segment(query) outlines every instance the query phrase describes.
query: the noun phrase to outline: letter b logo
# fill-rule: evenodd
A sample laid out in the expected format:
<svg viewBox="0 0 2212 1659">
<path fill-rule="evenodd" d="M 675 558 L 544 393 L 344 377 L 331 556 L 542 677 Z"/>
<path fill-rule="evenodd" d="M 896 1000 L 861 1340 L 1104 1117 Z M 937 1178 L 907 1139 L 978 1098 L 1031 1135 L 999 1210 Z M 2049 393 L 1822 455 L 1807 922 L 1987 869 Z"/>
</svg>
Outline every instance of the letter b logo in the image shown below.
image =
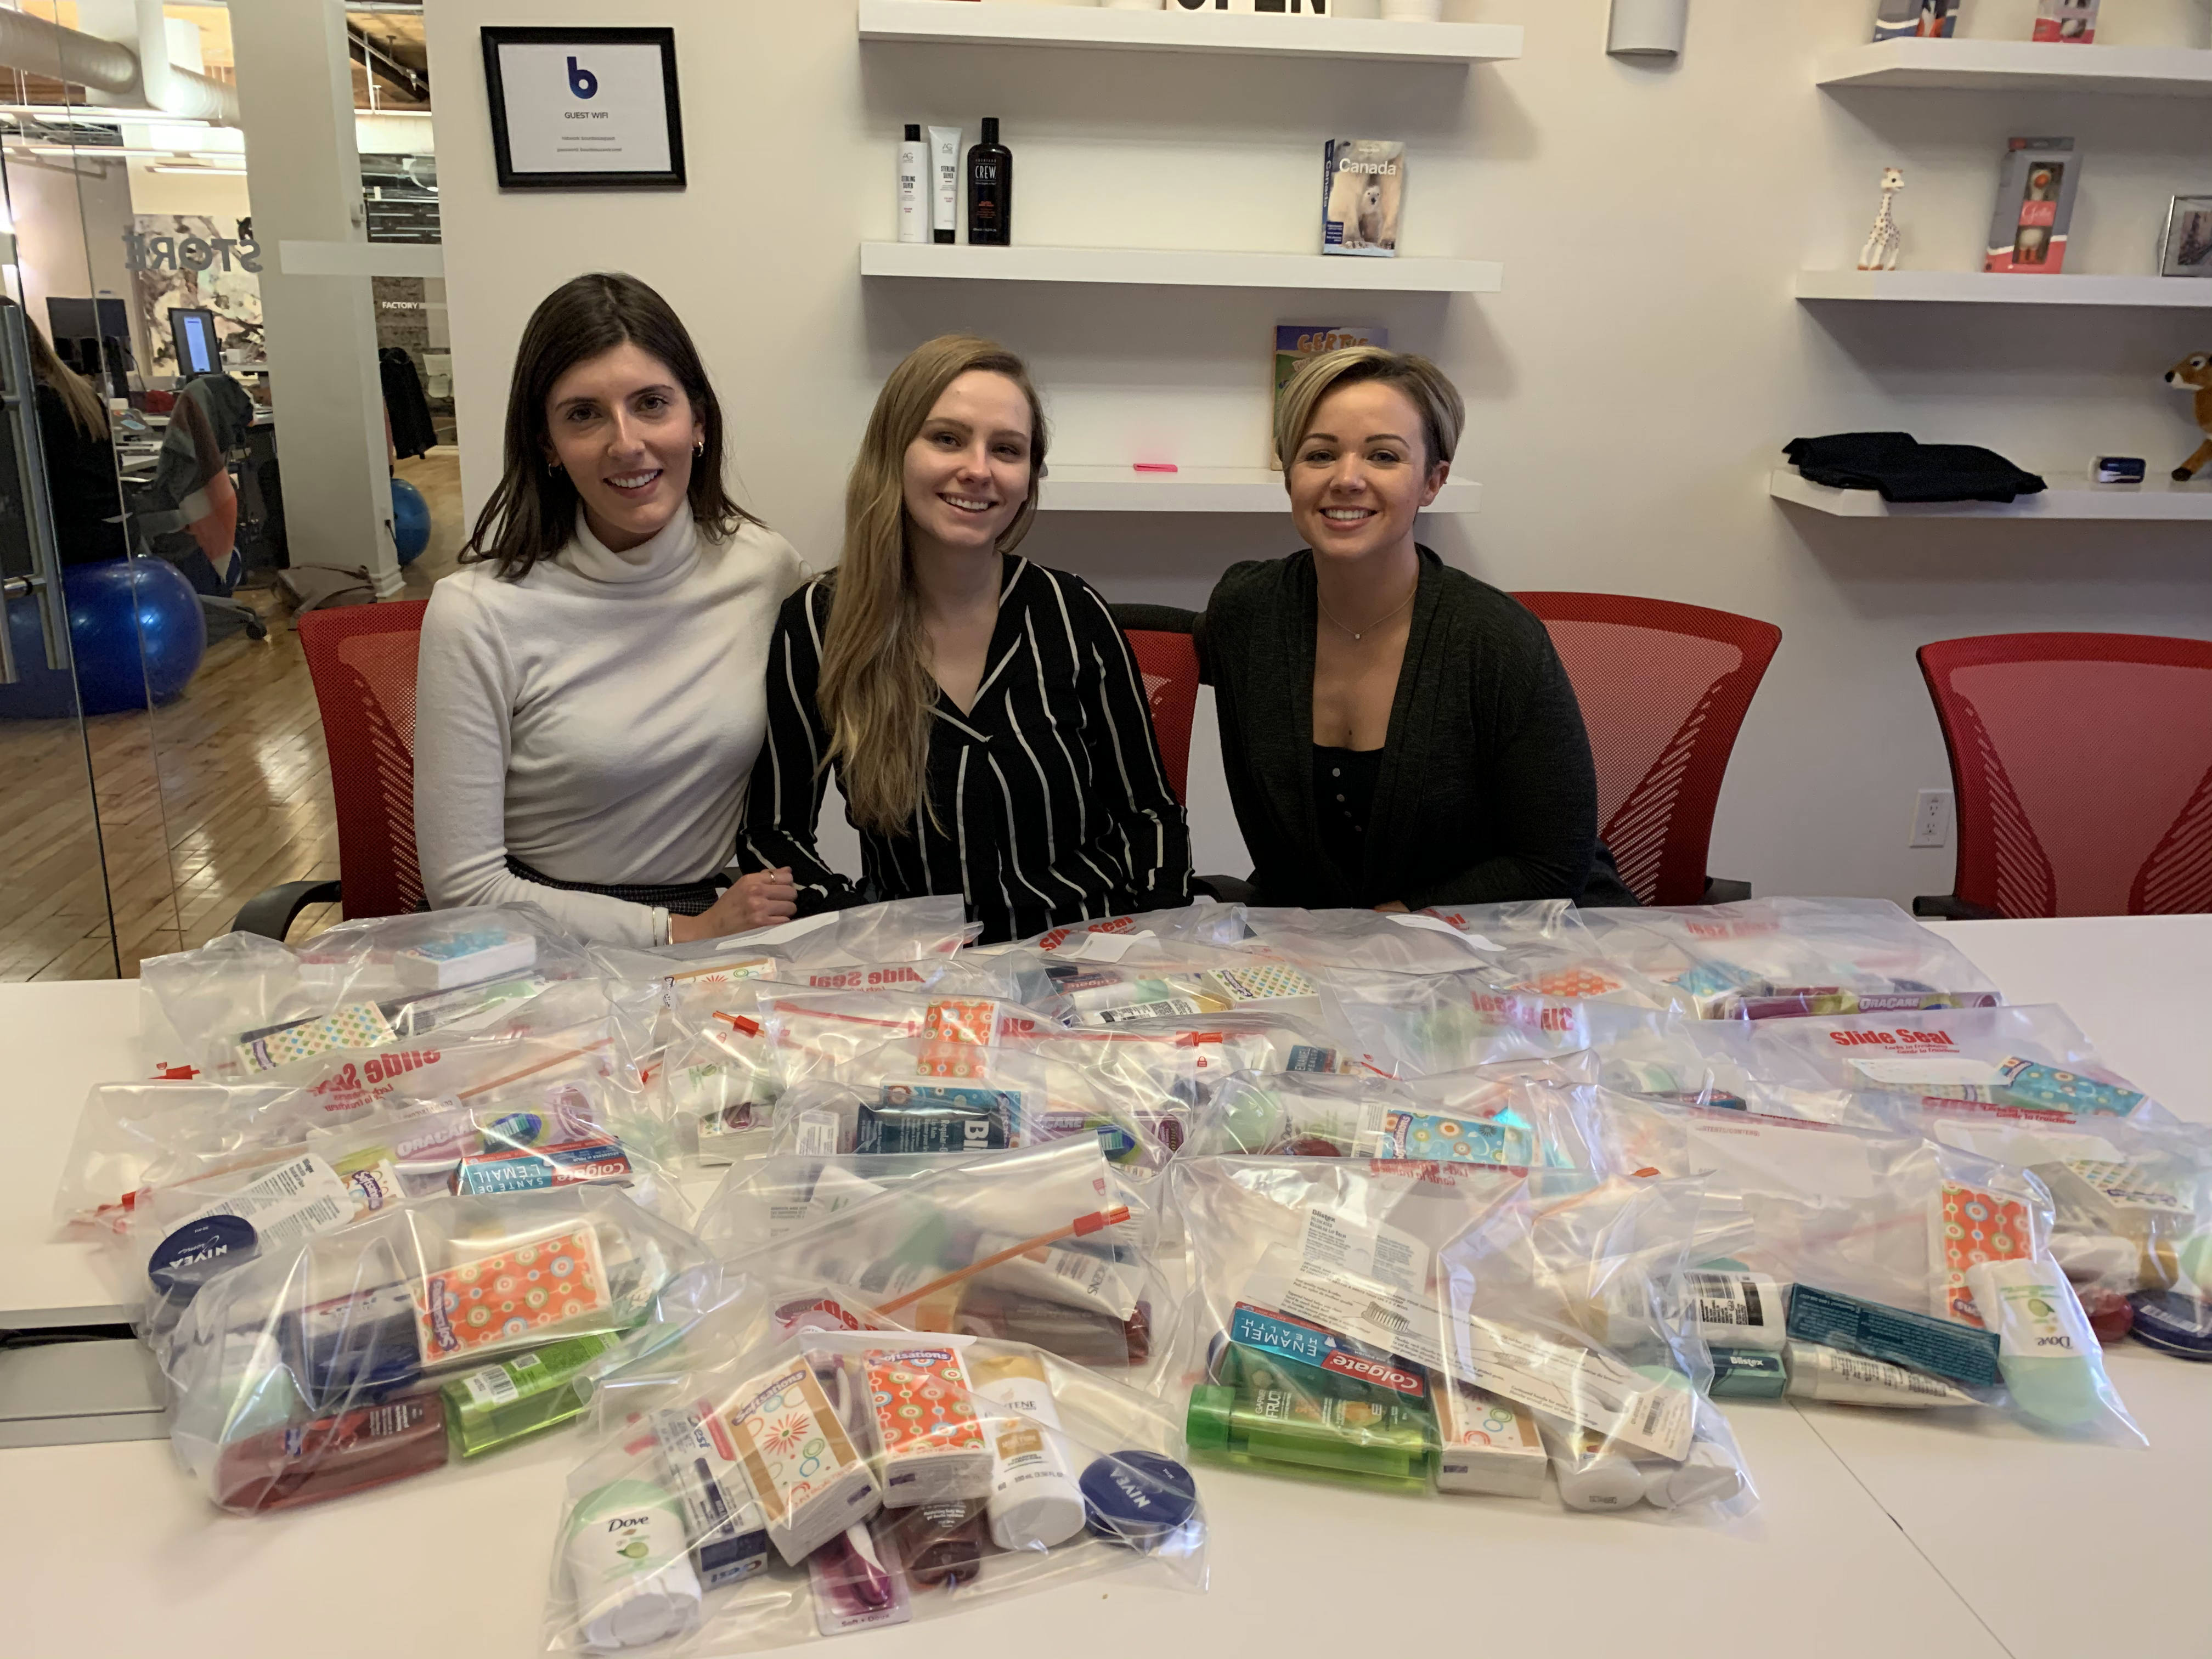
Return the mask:
<svg viewBox="0 0 2212 1659">
<path fill-rule="evenodd" d="M 568 85 L 573 94 L 579 100 L 589 100 L 595 96 L 599 84 L 596 76 L 587 70 L 580 68 L 577 58 L 570 55 L 567 59 Z"/>
</svg>

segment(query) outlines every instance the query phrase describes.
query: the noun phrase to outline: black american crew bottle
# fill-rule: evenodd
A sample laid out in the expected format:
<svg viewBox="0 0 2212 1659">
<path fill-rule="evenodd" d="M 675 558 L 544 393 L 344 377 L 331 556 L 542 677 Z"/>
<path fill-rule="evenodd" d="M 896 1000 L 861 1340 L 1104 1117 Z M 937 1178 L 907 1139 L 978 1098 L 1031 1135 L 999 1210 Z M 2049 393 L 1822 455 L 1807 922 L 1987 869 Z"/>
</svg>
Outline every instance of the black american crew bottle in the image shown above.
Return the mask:
<svg viewBox="0 0 2212 1659">
<path fill-rule="evenodd" d="M 1013 156 L 999 141 L 999 118 L 994 117 L 982 119 L 981 142 L 969 150 L 967 160 L 969 240 L 971 245 L 1003 246 L 1011 245 L 1013 190 Z"/>
</svg>

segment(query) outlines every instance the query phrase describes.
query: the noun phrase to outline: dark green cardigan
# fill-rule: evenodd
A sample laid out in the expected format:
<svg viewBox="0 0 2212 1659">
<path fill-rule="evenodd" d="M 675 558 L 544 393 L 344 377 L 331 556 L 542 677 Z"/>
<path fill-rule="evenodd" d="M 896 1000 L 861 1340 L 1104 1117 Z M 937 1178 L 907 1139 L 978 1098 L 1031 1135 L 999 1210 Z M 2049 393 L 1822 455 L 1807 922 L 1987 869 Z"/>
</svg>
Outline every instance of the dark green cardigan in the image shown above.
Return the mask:
<svg viewBox="0 0 2212 1659">
<path fill-rule="evenodd" d="M 1311 708 L 1317 605 L 1312 553 L 1231 566 L 1212 593 L 1200 635 L 1207 679 L 1215 687 L 1224 769 L 1240 828 L 1253 860 L 1257 902 L 1320 908 L 1364 907 L 1396 899 L 1413 908 L 1583 896 L 1596 850 L 1596 778 L 1575 693 L 1541 622 L 1506 594 L 1448 566 L 1425 548 L 1361 869 L 1340 870 L 1322 851 L 1313 791 Z"/>
</svg>

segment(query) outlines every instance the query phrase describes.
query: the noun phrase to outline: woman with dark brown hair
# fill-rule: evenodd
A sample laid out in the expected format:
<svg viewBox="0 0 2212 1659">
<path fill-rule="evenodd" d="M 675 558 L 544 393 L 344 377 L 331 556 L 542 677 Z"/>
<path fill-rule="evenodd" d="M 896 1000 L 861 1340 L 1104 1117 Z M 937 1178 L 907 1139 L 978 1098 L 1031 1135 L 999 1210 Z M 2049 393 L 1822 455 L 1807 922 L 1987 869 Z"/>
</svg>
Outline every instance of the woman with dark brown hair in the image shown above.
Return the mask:
<svg viewBox="0 0 2212 1659">
<path fill-rule="evenodd" d="M 436 586 L 423 625 L 418 673 L 415 783 L 417 843 L 425 888 L 434 907 L 534 902 L 577 936 L 636 946 L 719 936 L 788 919 L 796 898 L 787 871 L 764 870 L 724 887 L 715 878 L 733 858 L 740 811 L 766 724 L 764 664 L 779 606 L 807 574 L 793 550 L 725 492 L 723 416 L 694 343 L 668 303 L 633 276 L 599 274 L 574 278 L 542 301 L 524 331 L 510 387 L 501 477 L 463 555 L 465 568 Z"/>
<path fill-rule="evenodd" d="M 988 340 L 947 335 L 922 344 L 896 369 L 879 393 L 848 481 L 842 562 L 785 604 L 770 653 L 768 744 L 754 778 L 742 840 L 745 865 L 793 872 L 803 913 L 929 894 L 961 893 L 985 943 L 1018 938 L 1084 919 L 1187 903 L 1191 871 L 1185 816 L 1164 774 L 1144 686 L 1127 643 L 1100 596 L 1079 577 L 1035 564 L 1015 551 L 1035 520 L 1047 448 L 1046 422 L 1030 376 L 1018 357 Z M 816 817 L 833 772 L 860 838 L 864 874 L 857 885 L 822 861 L 815 845 Z"/>
<path fill-rule="evenodd" d="M 93 383 L 62 362 L 35 319 L 23 313 L 37 392 L 38 416 L 58 552 L 64 566 L 119 559 L 129 551 L 115 456 L 106 403 Z"/>
</svg>

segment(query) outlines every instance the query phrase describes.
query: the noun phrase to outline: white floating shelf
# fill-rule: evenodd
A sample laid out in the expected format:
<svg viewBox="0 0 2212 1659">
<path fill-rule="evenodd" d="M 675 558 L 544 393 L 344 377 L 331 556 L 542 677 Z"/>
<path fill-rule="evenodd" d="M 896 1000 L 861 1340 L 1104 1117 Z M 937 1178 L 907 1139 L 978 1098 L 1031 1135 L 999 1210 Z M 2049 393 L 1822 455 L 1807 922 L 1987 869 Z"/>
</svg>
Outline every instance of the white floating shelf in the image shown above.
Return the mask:
<svg viewBox="0 0 2212 1659">
<path fill-rule="evenodd" d="M 863 276 L 1318 290 L 1491 294 L 1503 289 L 1503 266 L 1492 261 L 1117 248 L 1036 246 L 1001 247 L 872 242 L 860 245 L 860 267 Z"/>
<path fill-rule="evenodd" d="M 1984 519 L 2068 520 L 2212 520 L 2212 477 L 2184 483 L 2156 473 L 2142 484 L 2097 484 L 2082 476 L 2063 477 L 2046 474 L 2046 490 L 2009 502 L 1890 503 L 1872 489 L 1842 489 L 1807 481 L 1792 467 L 1772 471 L 1768 483 L 1772 498 L 1833 516 L 1862 519 Z"/>
<path fill-rule="evenodd" d="M 1899 39 L 1829 54 L 1820 61 L 1816 83 L 1826 87 L 1904 88 L 1992 91 L 2036 91 L 2191 97 L 2212 96 L 2212 51 L 2179 47 L 2076 46 L 2052 43 L 1970 40 Z"/>
<path fill-rule="evenodd" d="M 1518 25 L 1390 21 L 1331 17 L 1200 14 L 994 3 L 988 0 L 859 0 L 859 35 L 862 40 L 1237 53 L 1404 63 L 1466 64 L 1516 59 L 1523 54 L 1523 29 Z"/>
<path fill-rule="evenodd" d="M 2212 279 L 2107 276 L 2039 276 L 1999 273 L 1928 271 L 1805 270 L 1798 273 L 1795 293 L 1800 301 L 1832 301 L 2031 305 L 2064 305 L 2189 309 L 2212 307 Z"/>
<path fill-rule="evenodd" d="M 1040 504 L 1044 511 L 1132 512 L 1287 514 L 1289 508 L 1282 473 L 1266 468 L 1184 468 L 1175 473 L 1144 473 L 1126 466 L 1050 464 Z M 1480 483 L 1449 479 L 1430 512 L 1463 514 L 1479 512 Z"/>
</svg>

